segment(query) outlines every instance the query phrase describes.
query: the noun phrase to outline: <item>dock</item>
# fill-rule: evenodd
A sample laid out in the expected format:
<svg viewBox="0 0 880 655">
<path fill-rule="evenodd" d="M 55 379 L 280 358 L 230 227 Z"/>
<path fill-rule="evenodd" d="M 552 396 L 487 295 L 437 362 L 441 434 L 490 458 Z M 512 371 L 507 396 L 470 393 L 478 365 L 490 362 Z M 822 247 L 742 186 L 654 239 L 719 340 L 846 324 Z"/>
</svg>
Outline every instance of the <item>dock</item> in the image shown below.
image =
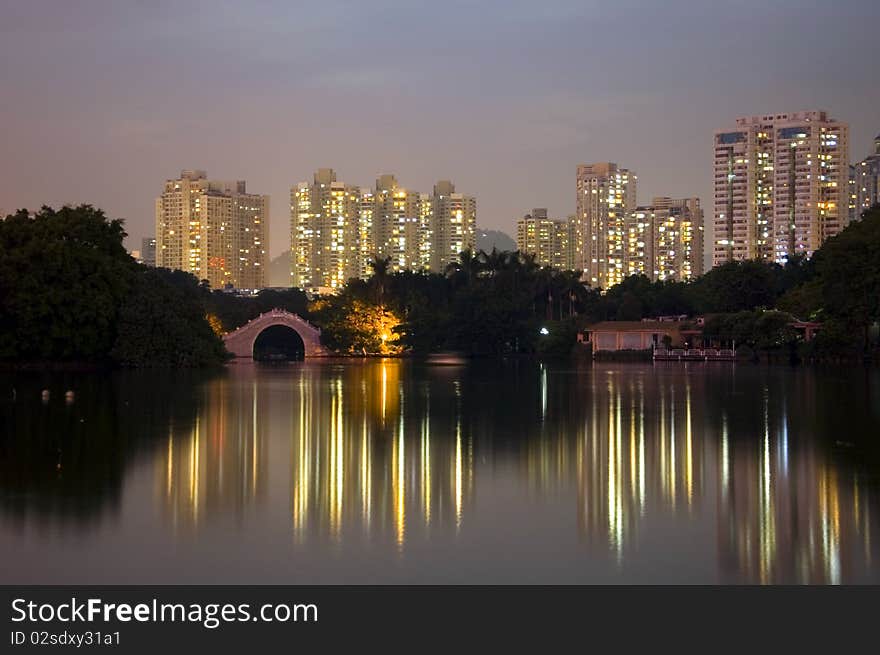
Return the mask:
<svg viewBox="0 0 880 655">
<path fill-rule="evenodd" d="M 735 351 L 731 349 L 653 349 L 653 361 L 736 361 Z"/>
</svg>

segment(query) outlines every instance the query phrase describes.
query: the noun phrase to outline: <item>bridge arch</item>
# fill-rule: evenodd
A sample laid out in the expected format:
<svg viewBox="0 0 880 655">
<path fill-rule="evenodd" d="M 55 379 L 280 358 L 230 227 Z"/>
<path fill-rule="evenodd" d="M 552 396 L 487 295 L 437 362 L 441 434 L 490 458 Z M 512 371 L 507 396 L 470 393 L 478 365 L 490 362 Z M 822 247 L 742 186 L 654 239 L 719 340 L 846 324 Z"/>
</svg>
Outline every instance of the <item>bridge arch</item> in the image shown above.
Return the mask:
<svg viewBox="0 0 880 655">
<path fill-rule="evenodd" d="M 305 358 L 314 357 L 330 356 L 329 352 L 320 342 L 320 329 L 316 327 L 296 314 L 280 309 L 274 309 L 260 315 L 239 328 L 223 337 L 226 349 L 237 358 L 248 359 L 253 359 L 255 345 L 259 336 L 267 329 L 274 326 L 284 326 L 295 331 L 303 341 Z"/>
<path fill-rule="evenodd" d="M 305 345 L 298 332 L 289 326 L 276 324 L 264 328 L 257 336 L 254 342 L 253 353 L 253 359 L 261 361 L 276 361 L 280 360 L 297 361 L 304 359 L 305 351 Z"/>
</svg>

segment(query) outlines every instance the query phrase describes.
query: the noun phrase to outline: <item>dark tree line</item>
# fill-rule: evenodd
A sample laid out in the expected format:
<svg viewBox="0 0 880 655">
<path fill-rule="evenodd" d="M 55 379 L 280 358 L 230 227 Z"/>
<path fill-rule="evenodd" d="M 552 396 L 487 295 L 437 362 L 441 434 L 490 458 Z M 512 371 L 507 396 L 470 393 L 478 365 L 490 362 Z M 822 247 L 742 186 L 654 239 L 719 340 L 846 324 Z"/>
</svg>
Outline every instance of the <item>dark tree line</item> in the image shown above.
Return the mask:
<svg viewBox="0 0 880 655">
<path fill-rule="evenodd" d="M 569 352 L 575 337 L 577 320 L 596 293 L 580 282 L 580 272 L 556 271 L 538 266 L 533 257 L 515 252 L 472 252 L 468 250 L 461 253 L 457 261 L 449 265 L 444 273 L 412 272 L 390 273 L 388 259 L 374 258 L 372 263 L 373 275 L 367 280 L 351 279 L 340 293 L 315 303 L 314 318 L 324 330 L 325 342 L 338 348 L 354 324 L 353 307 L 377 306 L 393 314 L 398 324 L 394 329 L 403 348 L 418 353 L 454 350 L 477 355 L 558 351 Z M 357 338 L 369 344 L 371 323 L 367 321 Z"/>
<path fill-rule="evenodd" d="M 9 363 L 53 363 L 66 362 L 150 366 L 174 365 L 201 366 L 223 362 L 226 350 L 207 322 L 198 282 L 188 274 L 144 267 L 133 260 L 122 245 L 125 234 L 121 220 L 108 220 L 103 212 L 88 205 L 55 209 L 44 207 L 33 216 L 23 210 L 0 221 L 0 360 Z"/>
</svg>

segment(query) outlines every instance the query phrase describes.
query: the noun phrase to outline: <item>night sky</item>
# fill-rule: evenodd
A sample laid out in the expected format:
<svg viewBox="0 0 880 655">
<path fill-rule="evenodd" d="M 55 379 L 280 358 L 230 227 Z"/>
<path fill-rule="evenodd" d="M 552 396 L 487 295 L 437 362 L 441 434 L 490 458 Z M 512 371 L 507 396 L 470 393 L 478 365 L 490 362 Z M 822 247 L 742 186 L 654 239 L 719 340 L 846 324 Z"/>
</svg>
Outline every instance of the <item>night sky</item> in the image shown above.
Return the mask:
<svg viewBox="0 0 880 655">
<path fill-rule="evenodd" d="M 570 2 L 462 1 L 248 2 L 0 0 L 0 210 L 88 202 L 126 220 L 132 248 L 153 231 L 153 204 L 166 178 L 176 177 L 181 168 L 205 168 L 213 179 L 247 179 L 249 191 L 271 194 L 271 254 L 288 248 L 288 188 L 320 167 L 335 167 L 341 181 L 371 187 L 379 173 L 394 172 L 402 185 L 428 192 L 438 178 L 452 178 L 460 192 L 477 195 L 479 226 L 513 232 L 516 219 L 536 205 L 561 218 L 575 210 L 575 165 L 608 159 L 637 171 L 641 204 L 655 195 L 699 195 L 710 221 L 712 130 L 729 125 L 736 116 L 822 108 L 851 124 L 851 160 L 865 157 L 880 126 L 880 4 L 877 0 L 811 1 L 574 1 Z"/>
</svg>

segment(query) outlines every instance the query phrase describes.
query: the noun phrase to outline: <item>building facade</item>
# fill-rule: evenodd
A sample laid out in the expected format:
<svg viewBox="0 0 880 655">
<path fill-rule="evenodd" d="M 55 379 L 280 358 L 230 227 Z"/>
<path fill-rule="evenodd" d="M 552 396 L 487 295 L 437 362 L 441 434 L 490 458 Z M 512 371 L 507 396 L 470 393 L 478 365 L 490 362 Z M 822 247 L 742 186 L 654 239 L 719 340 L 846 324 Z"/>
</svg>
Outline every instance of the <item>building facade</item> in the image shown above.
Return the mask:
<svg viewBox="0 0 880 655">
<path fill-rule="evenodd" d="M 880 134 L 874 138 L 872 154 L 850 167 L 850 186 L 851 194 L 850 221 L 860 218 L 864 211 L 880 203 Z"/>
<path fill-rule="evenodd" d="M 665 197 L 656 197 L 652 200 L 651 211 L 653 215 L 651 238 L 650 265 L 648 275 L 652 280 L 686 281 L 703 274 L 704 232 L 704 217 L 699 198 L 695 197 L 676 199 Z"/>
<path fill-rule="evenodd" d="M 368 278 L 372 273 L 370 263 L 374 257 L 389 258 L 389 271 L 428 270 L 442 271 L 463 249 L 475 247 L 476 229 L 476 202 L 474 198 L 457 193 L 450 181 L 439 181 L 430 195 L 401 187 L 394 175 L 386 174 L 378 177 L 374 188 L 356 187 L 339 182 L 333 169 L 318 169 L 312 183 L 304 182 L 291 189 L 291 261 L 293 286 L 332 293 L 353 277 Z"/>
<path fill-rule="evenodd" d="M 636 207 L 636 190 L 637 176 L 631 171 L 611 162 L 578 165 L 576 175 L 576 211 L 572 232 L 574 258 L 573 267 L 583 271 L 586 280 L 592 287 L 605 289 L 622 281 L 628 273 L 627 234 L 627 217 Z"/>
<path fill-rule="evenodd" d="M 431 230 L 430 213 L 425 210 L 425 197 L 418 192 L 400 187 L 394 175 L 388 174 L 379 177 L 376 182 L 375 190 L 372 194 L 373 204 L 372 241 L 375 255 L 390 258 L 390 270 L 394 272 L 406 270 L 427 270 L 430 265 Z"/>
<path fill-rule="evenodd" d="M 447 180 L 441 180 L 434 185 L 430 211 L 432 229 L 430 251 L 430 269 L 436 272 L 443 272 L 450 263 L 457 261 L 461 252 L 467 250 L 474 250 L 476 246 L 476 197 L 456 193 L 454 184 Z"/>
<path fill-rule="evenodd" d="M 572 268 L 571 234 L 572 220 L 556 220 L 548 218 L 547 208 L 536 208 L 517 222 L 516 242 L 518 250 L 522 253 L 533 255 L 537 264 L 563 270 L 567 270 Z"/>
<path fill-rule="evenodd" d="M 359 218 L 361 210 L 360 188 L 337 181 L 335 170 L 327 168 L 316 170 L 311 183 L 303 182 L 291 189 L 291 268 L 293 285 L 305 289 L 337 289 L 343 286 L 347 280 L 360 274 Z"/>
<path fill-rule="evenodd" d="M 637 207 L 626 215 L 624 253 L 625 275 L 643 275 L 654 281 L 686 281 L 703 273 L 703 215 L 699 199 L 695 197 L 679 199 L 667 197 L 655 197 L 649 205 Z"/>
<path fill-rule="evenodd" d="M 203 280 L 207 280 L 213 288 L 231 287 L 242 289 L 258 289 L 264 286 L 264 271 L 266 263 L 269 203 L 269 196 L 246 193 L 246 181 L 224 181 L 208 180 L 204 170 L 184 170 L 178 179 L 166 181 L 164 188 L 155 205 L 156 229 L 156 265 L 188 272 Z"/>
<path fill-rule="evenodd" d="M 848 125 L 832 119 L 822 110 L 737 118 L 734 127 L 714 132 L 714 241 L 712 255 L 713 266 L 732 261 L 755 259 L 784 263 L 790 255 L 799 254 L 810 256 L 825 240 L 841 231 L 848 222 Z"/>
</svg>

